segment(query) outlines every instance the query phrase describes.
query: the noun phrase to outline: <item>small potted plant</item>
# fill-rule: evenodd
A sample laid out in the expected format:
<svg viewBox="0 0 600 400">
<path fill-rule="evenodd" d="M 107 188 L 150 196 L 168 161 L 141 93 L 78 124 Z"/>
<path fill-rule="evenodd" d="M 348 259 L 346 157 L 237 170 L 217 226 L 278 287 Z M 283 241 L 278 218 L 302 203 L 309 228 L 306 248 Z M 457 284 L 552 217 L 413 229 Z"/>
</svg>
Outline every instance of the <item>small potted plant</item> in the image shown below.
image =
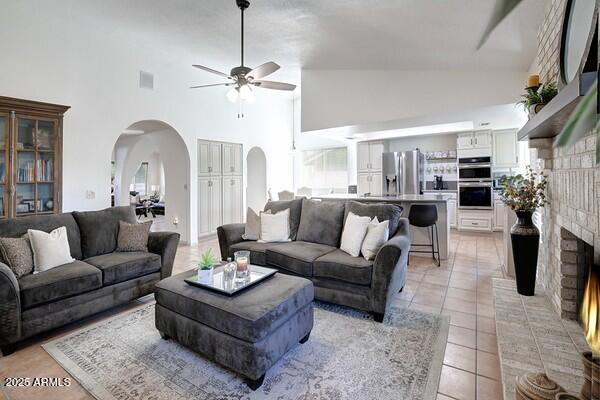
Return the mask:
<svg viewBox="0 0 600 400">
<path fill-rule="evenodd" d="M 534 296 L 539 242 L 539 229 L 533 224 L 532 215 L 536 209 L 543 206 L 547 203 L 545 192 L 548 182 L 546 176 L 542 173 L 534 172 L 528 165 L 525 176 L 519 174 L 511 177 L 504 176 L 500 180 L 500 195 L 503 202 L 517 214 L 517 221 L 510 230 L 518 294 L 529 296 Z"/>
<path fill-rule="evenodd" d="M 202 254 L 200 259 L 197 264 L 198 280 L 199 282 L 208 284 L 212 283 L 214 265 L 218 264 L 219 260 L 212 253 L 211 249 L 209 249 L 204 253 Z"/>
<path fill-rule="evenodd" d="M 522 99 L 516 104 L 522 106 L 528 114 L 530 119 L 536 114 L 557 95 L 558 91 L 556 83 L 552 82 L 551 83 L 543 84 L 539 86 L 535 86 L 526 88 L 526 94 L 521 95 Z"/>
</svg>

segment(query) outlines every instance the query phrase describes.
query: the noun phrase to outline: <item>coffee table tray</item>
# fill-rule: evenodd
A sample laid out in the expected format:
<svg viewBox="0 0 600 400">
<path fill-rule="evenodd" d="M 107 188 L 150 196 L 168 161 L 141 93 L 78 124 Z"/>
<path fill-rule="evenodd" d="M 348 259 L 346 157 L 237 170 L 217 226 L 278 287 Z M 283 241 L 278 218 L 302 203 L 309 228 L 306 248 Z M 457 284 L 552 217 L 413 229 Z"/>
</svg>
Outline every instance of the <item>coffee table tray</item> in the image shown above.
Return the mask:
<svg viewBox="0 0 600 400">
<path fill-rule="evenodd" d="M 185 279 L 185 282 L 191 285 L 210 290 L 230 296 L 234 295 L 269 278 L 277 273 L 277 269 L 268 268 L 255 265 L 249 265 L 249 277 L 244 281 L 235 280 L 235 276 L 232 280 L 226 280 L 223 266 L 215 268 L 213 271 L 212 280 L 204 281 L 199 280 L 197 274 Z"/>
</svg>

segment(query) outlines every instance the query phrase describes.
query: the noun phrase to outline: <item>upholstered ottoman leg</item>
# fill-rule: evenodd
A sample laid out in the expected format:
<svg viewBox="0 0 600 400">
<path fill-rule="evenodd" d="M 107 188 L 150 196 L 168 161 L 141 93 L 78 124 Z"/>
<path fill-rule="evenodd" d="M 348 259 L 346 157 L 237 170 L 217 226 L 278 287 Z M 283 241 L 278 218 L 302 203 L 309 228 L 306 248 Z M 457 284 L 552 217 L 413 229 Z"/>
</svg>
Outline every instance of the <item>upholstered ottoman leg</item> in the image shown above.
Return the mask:
<svg viewBox="0 0 600 400">
<path fill-rule="evenodd" d="M 171 337 L 169 335 L 162 331 L 159 331 L 159 333 L 162 339 L 167 340 L 171 339 Z"/>
<path fill-rule="evenodd" d="M 262 376 L 255 380 L 249 379 L 247 377 L 246 382 L 246 383 L 251 390 L 254 391 L 261 387 L 264 381 L 265 375 L 264 373 Z"/>
<path fill-rule="evenodd" d="M 13 353 L 16 349 L 16 345 L 14 344 L 10 344 L 6 345 L 0 346 L 0 350 L 1 356 L 7 356 Z"/>
<path fill-rule="evenodd" d="M 312 332 L 310 332 L 304 336 L 304 337 L 300 339 L 299 343 L 302 344 L 303 344 L 309 340 L 310 334 Z"/>
</svg>

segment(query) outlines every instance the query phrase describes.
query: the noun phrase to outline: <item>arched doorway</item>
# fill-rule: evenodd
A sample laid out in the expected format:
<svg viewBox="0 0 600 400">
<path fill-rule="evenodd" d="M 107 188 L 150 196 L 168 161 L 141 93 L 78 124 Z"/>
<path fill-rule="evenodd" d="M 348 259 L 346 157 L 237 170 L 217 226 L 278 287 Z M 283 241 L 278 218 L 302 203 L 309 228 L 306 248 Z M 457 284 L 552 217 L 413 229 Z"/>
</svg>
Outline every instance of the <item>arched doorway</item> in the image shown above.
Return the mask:
<svg viewBox="0 0 600 400">
<path fill-rule="evenodd" d="M 175 129 L 162 121 L 147 120 L 136 122 L 125 129 L 119 137 L 115 144 L 112 157 L 113 169 L 112 187 L 115 205 L 130 205 L 134 199 L 129 193 L 132 189 L 147 198 L 151 196 L 158 217 L 151 217 L 152 213 L 148 213 L 148 218 L 154 220 L 152 230 L 168 230 L 180 233 L 182 242 L 190 242 L 191 234 L 190 217 L 190 157 L 184 141 Z"/>
<path fill-rule="evenodd" d="M 257 211 L 263 209 L 267 199 L 267 189 L 266 166 L 266 157 L 263 151 L 260 147 L 252 147 L 248 153 L 247 158 L 247 176 L 246 199 L 248 206 Z"/>
</svg>

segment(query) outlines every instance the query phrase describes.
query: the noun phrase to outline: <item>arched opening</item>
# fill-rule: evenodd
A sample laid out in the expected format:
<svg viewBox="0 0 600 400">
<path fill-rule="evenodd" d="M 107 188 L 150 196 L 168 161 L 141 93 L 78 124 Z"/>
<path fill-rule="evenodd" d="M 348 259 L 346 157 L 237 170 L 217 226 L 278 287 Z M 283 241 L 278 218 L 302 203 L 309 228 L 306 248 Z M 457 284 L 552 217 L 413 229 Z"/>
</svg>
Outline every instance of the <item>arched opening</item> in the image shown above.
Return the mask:
<svg viewBox="0 0 600 400">
<path fill-rule="evenodd" d="M 263 151 L 260 147 L 252 147 L 248 153 L 247 158 L 247 176 L 246 199 L 248 206 L 257 211 L 263 209 L 267 199 L 267 190 L 266 157 Z"/>
<path fill-rule="evenodd" d="M 147 120 L 134 123 L 125 129 L 116 141 L 112 156 L 112 190 L 114 206 L 136 204 L 136 212 L 141 220 L 153 220 L 151 231 L 169 230 L 180 233 L 182 242 L 189 242 L 191 227 L 189 223 L 190 208 L 189 181 L 190 160 L 188 151 L 184 141 L 176 130 L 164 122 L 152 120 Z"/>
</svg>

